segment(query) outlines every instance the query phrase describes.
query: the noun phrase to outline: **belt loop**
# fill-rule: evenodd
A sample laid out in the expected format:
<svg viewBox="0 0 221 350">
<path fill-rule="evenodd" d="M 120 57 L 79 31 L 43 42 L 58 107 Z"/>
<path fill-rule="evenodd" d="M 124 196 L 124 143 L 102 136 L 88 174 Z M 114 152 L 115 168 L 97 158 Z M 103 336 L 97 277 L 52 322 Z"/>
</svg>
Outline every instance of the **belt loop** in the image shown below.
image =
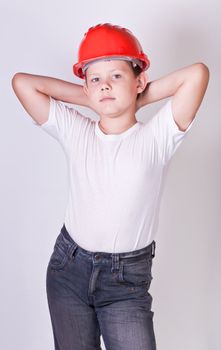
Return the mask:
<svg viewBox="0 0 221 350">
<path fill-rule="evenodd" d="M 69 253 L 71 256 L 72 258 L 74 256 L 77 250 L 78 246 L 75 242 L 70 246 L 69 250 L 70 248 L 70 252 Z"/>
<path fill-rule="evenodd" d="M 119 270 L 119 253 L 112 253 L 112 263 L 111 272 L 113 272 L 115 270 Z"/>
<path fill-rule="evenodd" d="M 156 243 L 154 240 L 152 243 L 152 258 L 156 257 L 155 256 Z"/>
</svg>

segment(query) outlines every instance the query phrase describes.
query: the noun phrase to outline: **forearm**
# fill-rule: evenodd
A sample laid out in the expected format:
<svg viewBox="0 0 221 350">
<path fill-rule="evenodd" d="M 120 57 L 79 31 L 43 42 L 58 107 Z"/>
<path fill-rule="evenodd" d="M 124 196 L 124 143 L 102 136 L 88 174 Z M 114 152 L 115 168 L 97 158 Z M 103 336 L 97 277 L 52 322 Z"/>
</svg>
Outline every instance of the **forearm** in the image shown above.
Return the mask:
<svg viewBox="0 0 221 350">
<path fill-rule="evenodd" d="M 88 106 L 88 99 L 86 95 L 83 90 L 83 86 L 81 85 L 69 82 L 59 79 L 51 77 L 45 76 L 36 75 L 27 73 L 18 73 L 15 75 L 19 76 L 20 84 L 24 85 L 30 89 L 34 89 L 39 92 L 43 93 L 56 99 L 69 103 L 79 105 Z"/>
<path fill-rule="evenodd" d="M 140 95 L 137 101 L 138 109 L 146 105 L 160 100 L 174 95 L 181 85 L 185 83 L 185 81 L 191 77 L 192 80 L 196 75 L 196 79 L 199 71 L 198 67 L 204 64 L 196 63 L 189 66 L 182 68 L 160 78 L 152 81 L 148 83 L 144 91 Z"/>
</svg>

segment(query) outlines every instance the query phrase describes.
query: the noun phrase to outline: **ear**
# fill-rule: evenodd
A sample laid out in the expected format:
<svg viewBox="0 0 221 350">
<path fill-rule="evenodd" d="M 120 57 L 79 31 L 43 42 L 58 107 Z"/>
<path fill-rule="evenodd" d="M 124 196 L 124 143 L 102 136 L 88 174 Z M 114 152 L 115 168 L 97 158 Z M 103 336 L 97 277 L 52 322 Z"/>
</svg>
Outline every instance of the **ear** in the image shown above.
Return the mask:
<svg viewBox="0 0 221 350">
<path fill-rule="evenodd" d="M 141 72 L 137 78 L 137 93 L 139 93 L 143 92 L 143 91 L 145 88 L 148 82 L 148 77 L 145 72 Z"/>
</svg>

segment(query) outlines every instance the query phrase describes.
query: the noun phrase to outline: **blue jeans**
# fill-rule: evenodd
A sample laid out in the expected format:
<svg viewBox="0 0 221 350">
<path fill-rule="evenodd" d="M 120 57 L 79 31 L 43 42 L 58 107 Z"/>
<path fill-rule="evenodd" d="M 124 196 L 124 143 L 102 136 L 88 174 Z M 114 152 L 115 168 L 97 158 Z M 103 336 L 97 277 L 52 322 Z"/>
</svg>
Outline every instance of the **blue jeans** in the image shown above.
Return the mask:
<svg viewBox="0 0 221 350">
<path fill-rule="evenodd" d="M 55 350 L 101 350 L 100 337 L 102 335 L 106 350 L 156 350 L 156 344 L 153 324 L 152 297 L 148 291 L 153 277 L 151 272 L 152 260 L 155 255 L 155 241 L 141 249 L 124 253 L 93 252 L 83 249 L 72 239 L 64 224 L 54 244 L 54 249 L 48 263 L 46 281 L 47 297 L 53 332 Z"/>
</svg>

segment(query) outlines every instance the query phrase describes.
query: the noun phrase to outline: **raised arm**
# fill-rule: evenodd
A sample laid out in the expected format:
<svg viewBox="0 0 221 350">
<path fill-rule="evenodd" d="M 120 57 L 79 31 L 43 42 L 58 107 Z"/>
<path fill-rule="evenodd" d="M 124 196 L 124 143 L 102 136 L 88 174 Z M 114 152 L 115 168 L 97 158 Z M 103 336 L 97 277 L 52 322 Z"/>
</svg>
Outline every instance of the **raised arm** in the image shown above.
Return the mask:
<svg viewBox="0 0 221 350">
<path fill-rule="evenodd" d="M 209 77 L 209 69 L 204 63 L 196 63 L 175 71 L 157 80 L 152 81 L 148 83 L 144 91 L 140 95 L 137 101 L 137 110 L 142 107 L 153 102 L 172 96 L 172 111 L 174 119 L 180 130 L 185 131 L 195 116 L 197 111 L 199 108 L 207 88 Z"/>
<path fill-rule="evenodd" d="M 45 76 L 35 75 L 27 73 L 16 73 L 13 77 L 12 82 L 12 86 L 15 93 L 24 108 L 28 113 L 38 124 L 42 124 L 48 120 L 49 112 L 49 96 L 52 96 L 54 98 L 65 102 L 89 107 L 89 102 L 87 97 L 83 90 L 83 86 L 65 81 L 60 79 Z"/>
</svg>

